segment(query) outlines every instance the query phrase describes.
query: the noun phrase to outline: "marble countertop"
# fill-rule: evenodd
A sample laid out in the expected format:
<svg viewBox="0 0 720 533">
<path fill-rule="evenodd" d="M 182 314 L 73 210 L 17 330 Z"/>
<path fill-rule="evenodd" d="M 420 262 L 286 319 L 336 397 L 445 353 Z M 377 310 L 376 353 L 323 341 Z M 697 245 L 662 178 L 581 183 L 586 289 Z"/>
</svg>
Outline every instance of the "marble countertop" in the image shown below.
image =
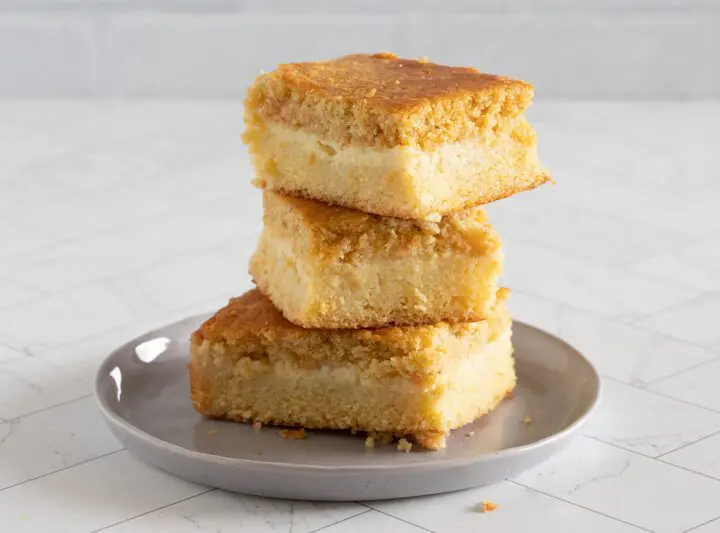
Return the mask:
<svg viewBox="0 0 720 533">
<path fill-rule="evenodd" d="M 381 532 L 539 531 L 720 533 L 720 179 L 720 103 L 538 102 L 530 113 L 540 133 L 542 155 L 558 183 L 492 205 L 491 216 L 504 237 L 507 259 L 505 282 L 512 290 L 513 315 L 563 337 L 589 355 L 604 377 L 605 400 L 583 435 L 570 449 L 539 467 L 500 484 L 453 494 L 400 501 L 332 504 L 279 501 L 226 493 L 180 480 L 135 461 L 106 430 L 90 392 L 96 365 L 117 345 L 152 328 L 213 308 L 250 287 L 246 266 L 261 226 L 260 194 L 249 185 L 251 172 L 241 135 L 241 102 L 44 102 L 0 101 L 0 529 L 3 533 L 166 532 Z M 482 499 L 498 503 L 498 510 L 482 514 L 475 509 Z"/>
</svg>

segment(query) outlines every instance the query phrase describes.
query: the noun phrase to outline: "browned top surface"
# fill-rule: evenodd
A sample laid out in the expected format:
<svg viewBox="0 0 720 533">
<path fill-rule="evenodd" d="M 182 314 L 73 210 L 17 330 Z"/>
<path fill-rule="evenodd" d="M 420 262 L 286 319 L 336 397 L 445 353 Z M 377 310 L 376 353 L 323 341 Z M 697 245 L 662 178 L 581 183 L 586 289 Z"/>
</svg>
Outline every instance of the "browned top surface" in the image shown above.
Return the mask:
<svg viewBox="0 0 720 533">
<path fill-rule="evenodd" d="M 198 332 L 204 337 L 212 339 L 223 333 L 231 331 L 256 331 L 264 329 L 280 328 L 291 330 L 300 330 L 303 329 L 286 320 L 268 299 L 257 290 L 253 289 L 245 293 L 241 296 L 230 299 L 228 304 L 202 325 Z"/>
<path fill-rule="evenodd" d="M 387 254 L 394 257 L 410 254 L 418 255 L 454 253 L 475 256 L 501 257 L 501 239 L 490 223 L 484 208 L 477 206 L 447 215 L 439 222 L 424 222 L 380 216 L 312 200 L 289 196 L 272 191 L 264 191 L 265 227 L 295 237 L 302 232 L 309 237 L 307 251 L 327 260 L 351 261 L 371 258 L 376 254 Z"/>
<path fill-rule="evenodd" d="M 531 86 L 524 82 L 481 72 L 473 68 L 448 66 L 410 59 L 403 59 L 389 53 L 371 54 L 355 54 L 324 62 L 289 63 L 280 65 L 271 76 L 278 76 L 289 86 L 304 91 L 320 93 L 330 98 L 339 97 L 354 100 L 369 100 L 374 105 L 392 109 L 410 108 L 425 101 L 442 99 L 468 93 L 480 93 L 497 87 L 524 86 L 529 90 Z"/>
<path fill-rule="evenodd" d="M 415 145 L 429 150 L 441 143 L 480 139 L 484 134 L 502 131 L 509 134 L 517 127 L 515 119 L 529 105 L 533 95 L 532 87 L 525 82 L 479 72 L 471 68 L 445 66 L 417 60 L 401 59 L 391 54 L 384 53 L 375 55 L 359 54 L 346 56 L 326 62 L 282 64 L 275 71 L 260 75 L 249 89 L 245 104 L 245 140 L 251 147 L 269 121 L 308 131 L 343 145 L 350 144 L 378 147 Z"/>
<path fill-rule="evenodd" d="M 444 322 L 423 326 L 389 327 L 370 329 L 340 330 L 306 329 L 293 324 L 283 317 L 267 297 L 254 289 L 236 298 L 232 298 L 227 305 L 204 323 L 192 336 L 192 342 L 197 345 L 205 340 L 243 347 L 253 352 L 263 345 L 279 342 L 294 345 L 294 350 L 298 352 L 309 348 L 318 352 L 318 346 L 333 348 L 335 353 L 327 357 L 339 357 L 343 351 L 352 351 L 352 346 L 384 346 L 384 357 L 394 353 L 409 353 L 436 347 L 437 333 L 446 332 L 456 336 L 473 335 L 483 328 L 488 338 L 507 326 L 510 319 L 504 304 L 508 291 L 502 288 L 498 293 L 498 302 L 495 313 L 491 319 L 480 322 L 449 324 Z"/>
</svg>

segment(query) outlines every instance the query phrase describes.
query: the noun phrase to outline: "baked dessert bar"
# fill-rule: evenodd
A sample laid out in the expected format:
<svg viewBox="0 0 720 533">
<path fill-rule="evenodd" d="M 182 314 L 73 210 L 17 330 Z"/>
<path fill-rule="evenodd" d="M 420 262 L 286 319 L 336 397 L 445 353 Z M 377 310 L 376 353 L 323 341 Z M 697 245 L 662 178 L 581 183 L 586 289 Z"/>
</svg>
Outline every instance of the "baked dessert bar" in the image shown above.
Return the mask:
<svg viewBox="0 0 720 533">
<path fill-rule="evenodd" d="M 475 69 L 444 66 L 422 61 L 402 59 L 388 53 L 350 55 L 326 62 L 281 64 L 275 71 L 260 75 L 249 90 L 245 104 L 245 139 L 257 171 L 257 185 L 381 215 L 405 218 L 438 220 L 441 215 L 473 205 L 488 203 L 540 185 L 551 179 L 536 155 L 536 135 L 522 113 L 532 100 L 533 88 L 525 82 L 479 72 Z"/>
<path fill-rule="evenodd" d="M 190 380 L 192 401 L 196 409 L 205 416 L 247 422 L 308 428 L 345 429 L 374 433 L 381 432 L 410 437 L 420 445 L 430 449 L 443 448 L 447 433 L 491 411 L 514 387 L 516 382 L 511 342 L 511 321 L 505 306 L 505 290 L 500 291 L 498 304 L 487 320 L 476 322 L 452 324 L 442 323 L 426 326 L 352 330 L 303 329 L 287 321 L 259 291 L 253 290 L 231 301 L 193 333 L 191 340 Z"/>
<path fill-rule="evenodd" d="M 384 217 L 310 200 L 286 196 L 270 191 L 264 191 L 264 229 L 257 249 L 250 263 L 250 272 L 259 290 L 271 299 L 288 320 L 303 327 L 350 328 L 434 323 L 441 320 L 469 321 L 483 319 L 494 304 L 503 261 L 500 237 L 489 223 L 483 207 L 473 207 L 444 217 L 439 223 Z"/>
</svg>

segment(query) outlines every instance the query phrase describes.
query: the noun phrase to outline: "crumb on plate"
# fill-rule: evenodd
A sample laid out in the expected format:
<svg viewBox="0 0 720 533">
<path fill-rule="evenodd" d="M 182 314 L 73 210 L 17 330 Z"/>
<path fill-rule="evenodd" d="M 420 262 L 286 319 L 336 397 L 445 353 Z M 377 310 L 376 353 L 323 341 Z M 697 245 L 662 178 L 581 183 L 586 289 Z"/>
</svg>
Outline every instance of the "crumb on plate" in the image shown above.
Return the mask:
<svg viewBox="0 0 720 533">
<path fill-rule="evenodd" d="M 375 443 L 375 439 L 371 436 L 368 436 L 365 441 L 365 447 L 368 448 L 374 448 Z"/>
<path fill-rule="evenodd" d="M 523 420 L 523 423 L 526 425 L 530 425 L 532 422 L 532 418 L 527 414 L 526 414 Z"/>
<path fill-rule="evenodd" d="M 408 439 L 402 438 L 398 441 L 397 449 L 400 451 L 407 453 L 412 449 L 412 443 L 407 440 Z"/>
<path fill-rule="evenodd" d="M 252 427 L 255 429 L 259 429 L 262 427 L 262 423 L 259 421 L 255 421 L 254 423 L 253 421 Z"/>
<path fill-rule="evenodd" d="M 287 440 L 298 440 L 305 439 L 307 435 L 303 427 L 299 429 L 285 429 L 280 431 L 280 436 Z"/>
<path fill-rule="evenodd" d="M 499 507 L 494 502 L 490 501 L 482 501 L 479 505 L 479 511 L 483 513 L 487 512 L 491 512 L 497 509 Z"/>
<path fill-rule="evenodd" d="M 218 433 L 218 430 L 216 429 L 210 429 L 207 431 L 207 435 L 210 436 L 214 435 Z"/>
</svg>

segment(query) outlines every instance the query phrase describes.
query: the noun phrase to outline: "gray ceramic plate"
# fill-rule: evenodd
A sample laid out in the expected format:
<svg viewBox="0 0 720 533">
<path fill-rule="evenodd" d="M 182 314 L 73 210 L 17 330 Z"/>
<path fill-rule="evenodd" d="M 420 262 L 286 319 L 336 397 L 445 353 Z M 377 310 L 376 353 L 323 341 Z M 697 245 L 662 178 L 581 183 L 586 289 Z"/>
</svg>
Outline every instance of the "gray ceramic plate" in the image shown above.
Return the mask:
<svg viewBox="0 0 720 533">
<path fill-rule="evenodd" d="M 96 379 L 96 394 L 102 413 L 116 436 L 142 460 L 178 476 L 207 485 L 264 496 L 314 500 L 366 500 L 405 497 L 446 492 L 491 483 L 514 475 L 554 454 L 578 434 L 582 425 L 598 401 L 601 383 L 592 365 L 572 347 L 551 335 L 521 323 L 514 323 L 514 341 L 519 381 L 515 394 L 491 414 L 453 433 L 445 450 L 434 452 L 414 451 L 406 454 L 387 444 L 366 450 L 363 437 L 341 432 L 310 432 L 305 440 L 282 440 L 277 428 L 265 427 L 257 431 L 248 425 L 204 419 L 194 411 L 189 399 L 187 367 L 190 334 L 206 317 L 192 318 L 148 333 L 113 352 L 101 366 Z M 527 414 L 533 422 L 522 423 Z"/>
</svg>

